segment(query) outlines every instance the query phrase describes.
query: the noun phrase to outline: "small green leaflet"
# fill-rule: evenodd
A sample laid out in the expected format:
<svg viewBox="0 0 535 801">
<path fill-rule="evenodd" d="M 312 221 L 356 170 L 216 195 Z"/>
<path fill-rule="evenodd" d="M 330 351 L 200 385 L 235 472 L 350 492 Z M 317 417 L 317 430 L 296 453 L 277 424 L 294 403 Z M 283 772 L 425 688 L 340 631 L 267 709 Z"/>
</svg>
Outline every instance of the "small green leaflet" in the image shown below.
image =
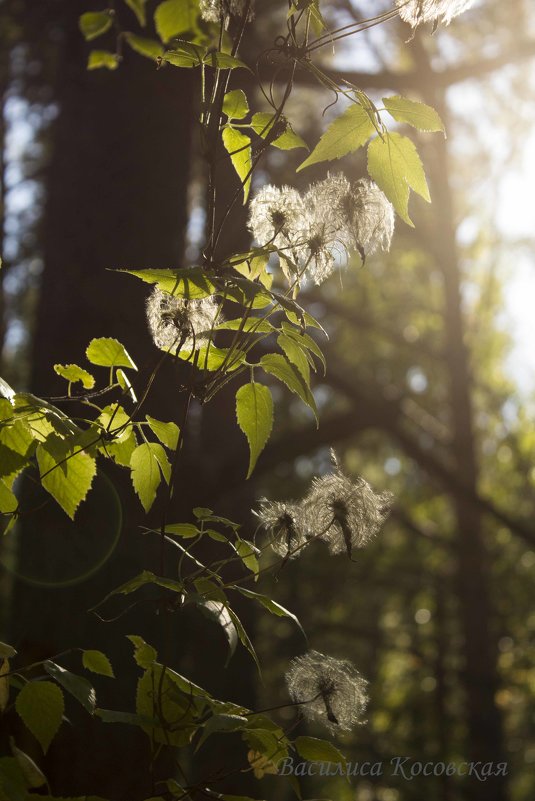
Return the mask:
<svg viewBox="0 0 535 801">
<path fill-rule="evenodd" d="M 424 103 L 411 100 L 402 96 L 394 96 L 383 98 L 384 107 L 396 121 L 408 124 L 420 131 L 427 132 L 435 132 L 440 131 L 445 133 L 445 127 L 437 111 L 432 107 Z"/>
<path fill-rule="evenodd" d="M 155 435 L 157 436 L 161 443 L 171 450 L 175 450 L 177 448 L 180 433 L 179 428 L 174 422 L 161 422 L 147 415 L 146 419 L 149 426 Z"/>
<path fill-rule="evenodd" d="M 88 59 L 87 69 L 91 70 L 103 68 L 111 70 L 115 70 L 119 64 L 119 59 L 116 53 L 102 50 L 94 50 L 90 52 Z"/>
<path fill-rule="evenodd" d="M 144 641 L 143 638 L 138 635 L 127 635 L 127 637 L 134 646 L 134 659 L 137 665 L 147 670 L 157 659 L 158 655 L 154 647 Z"/>
<path fill-rule="evenodd" d="M 295 739 L 295 747 L 300 756 L 306 760 L 312 762 L 318 761 L 321 762 L 332 762 L 338 764 L 346 765 L 346 759 L 342 753 L 331 743 L 325 740 L 312 737 L 302 736 Z"/>
<path fill-rule="evenodd" d="M 328 161 L 340 158 L 364 145 L 376 129 L 368 112 L 361 106 L 353 103 L 343 114 L 331 123 L 310 155 L 298 168 L 297 172 L 313 164 L 324 161 Z"/>
<path fill-rule="evenodd" d="M 29 681 L 22 689 L 17 696 L 15 707 L 18 714 L 26 726 L 37 739 L 45 753 L 61 724 L 64 711 L 64 700 L 62 691 L 57 685 L 49 681 Z"/>
<path fill-rule="evenodd" d="M 198 9 L 198 4 L 193 0 L 164 0 L 157 8 L 154 16 L 156 31 L 164 43 L 166 43 L 179 34 L 194 30 L 196 26 L 196 12 Z"/>
<path fill-rule="evenodd" d="M 382 138 L 378 137 L 372 141 L 368 147 L 368 171 L 371 177 L 390 200 L 403 220 L 413 227 L 415 227 L 408 213 L 408 202 L 411 188 L 427 201 L 431 201 L 423 167 L 415 146 L 411 140 L 397 133 L 385 133 Z"/>
<path fill-rule="evenodd" d="M 156 61 L 164 55 L 164 48 L 155 40 L 139 36 L 129 32 L 125 32 L 124 36 L 130 46 L 135 52 L 152 60 Z"/>
<path fill-rule="evenodd" d="M 273 400 L 269 388 L 261 384 L 251 382 L 239 388 L 236 395 L 236 412 L 238 424 L 248 440 L 250 452 L 250 458 L 247 479 L 251 476 L 259 456 L 268 441 L 273 425 Z"/>
<path fill-rule="evenodd" d="M 95 384 L 95 378 L 87 371 L 75 364 L 63 365 L 59 364 L 55 364 L 54 369 L 56 373 L 65 379 L 70 383 L 81 382 L 85 389 L 92 389 Z"/>
<path fill-rule="evenodd" d="M 108 367 L 124 367 L 136 370 L 138 369 L 124 347 L 119 341 L 113 338 L 94 338 L 89 344 L 86 350 L 86 355 L 89 361 L 96 365 Z"/>
<path fill-rule="evenodd" d="M 296 366 L 306 383 L 310 384 L 310 364 L 305 351 L 297 340 L 286 334 L 280 334 L 277 338 L 277 343 L 286 356 L 289 361 Z"/>
<path fill-rule="evenodd" d="M 79 27 L 85 39 L 89 41 L 98 37 L 108 31 L 112 24 L 112 18 L 109 12 L 106 11 L 102 12 L 89 12 L 82 14 L 79 20 Z"/>
<path fill-rule="evenodd" d="M 282 150 L 289 150 L 297 148 L 304 148 L 308 150 L 307 144 L 298 134 L 294 132 L 289 122 L 281 117 L 278 124 L 279 126 L 282 121 L 285 125 L 285 130 L 269 143 L 275 147 Z M 272 129 L 275 123 L 275 115 L 267 112 L 258 112 L 253 115 L 251 123 L 251 127 L 257 135 L 265 139 L 269 136 Z"/>
<path fill-rule="evenodd" d="M 145 511 L 148 512 L 152 506 L 156 497 L 156 493 L 161 481 L 161 473 L 169 483 L 171 468 L 164 449 L 159 443 L 143 442 L 133 451 L 130 462 L 132 483 Z"/>
<path fill-rule="evenodd" d="M 252 543 L 245 539 L 238 538 L 234 546 L 237 552 L 246 568 L 256 575 L 259 570 L 257 555 L 259 551 Z"/>
<path fill-rule="evenodd" d="M 222 139 L 225 147 L 230 156 L 233 165 L 243 187 L 244 197 L 244 205 L 247 201 L 251 183 L 251 176 L 252 166 L 251 155 L 252 151 L 250 137 L 231 127 L 227 127 L 223 130 Z"/>
<path fill-rule="evenodd" d="M 246 597 L 256 600 L 270 612 L 275 615 L 281 617 L 286 617 L 294 621 L 294 623 L 298 626 L 306 641 L 306 635 L 298 618 L 292 613 L 284 607 L 267 596 L 255 592 L 246 588 L 237 585 L 229 588 L 237 591 Z"/>
<path fill-rule="evenodd" d="M 134 276 L 149 284 L 156 284 L 160 290 L 176 296 L 191 299 L 200 299 L 213 294 L 215 290 L 215 286 L 209 279 L 201 268 L 197 267 L 171 269 L 156 269 L 134 270 L 125 269 L 121 271 Z"/>
<path fill-rule="evenodd" d="M 49 660 L 44 661 L 44 668 L 49 675 L 68 692 L 91 714 L 93 714 L 96 706 L 96 696 L 95 691 L 90 682 L 86 679 L 71 672 Z"/>
<path fill-rule="evenodd" d="M 96 473 L 96 463 L 94 458 L 84 451 L 77 452 L 70 449 L 68 445 L 56 435 L 50 435 L 44 443 L 39 444 L 36 453 L 43 488 L 49 492 L 70 518 L 74 519 L 77 508 L 87 495 L 90 489 Z"/>
<path fill-rule="evenodd" d="M 125 0 L 127 5 L 135 14 L 140 25 L 143 27 L 146 25 L 146 15 L 145 10 L 146 0 Z"/>
<path fill-rule="evenodd" d="M 249 112 L 249 108 L 246 95 L 242 89 L 229 91 L 225 96 L 223 102 L 223 111 L 231 121 L 233 119 L 242 120 Z"/>
<path fill-rule="evenodd" d="M 284 355 L 271 353 L 262 357 L 259 364 L 265 371 L 284 383 L 293 392 L 307 405 L 312 409 L 317 422 L 318 418 L 318 413 L 314 397 L 310 389 L 297 369 Z"/>
<path fill-rule="evenodd" d="M 113 678 L 114 676 L 113 668 L 109 659 L 104 653 L 98 650 L 90 650 L 92 649 L 82 651 L 82 663 L 85 668 L 93 673 Z"/>
</svg>

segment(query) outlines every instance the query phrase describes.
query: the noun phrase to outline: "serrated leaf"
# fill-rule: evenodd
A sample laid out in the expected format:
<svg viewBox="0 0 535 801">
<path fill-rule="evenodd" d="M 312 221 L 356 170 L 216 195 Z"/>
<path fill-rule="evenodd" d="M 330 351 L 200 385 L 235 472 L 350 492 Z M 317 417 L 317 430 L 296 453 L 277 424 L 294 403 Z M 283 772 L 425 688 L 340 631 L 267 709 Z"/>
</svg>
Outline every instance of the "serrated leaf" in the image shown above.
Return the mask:
<svg viewBox="0 0 535 801">
<path fill-rule="evenodd" d="M 112 24 L 112 18 L 109 12 L 105 11 L 101 12 L 87 12 L 81 15 L 79 22 L 79 26 L 84 38 L 88 41 L 95 39 L 109 30 Z"/>
<path fill-rule="evenodd" d="M 48 674 L 68 692 L 91 714 L 94 712 L 96 703 L 96 696 L 94 688 L 88 680 L 69 671 L 49 659 L 44 662 L 44 668 Z"/>
<path fill-rule="evenodd" d="M 61 724 L 64 711 L 64 700 L 62 691 L 57 685 L 49 681 L 31 681 L 24 685 L 17 697 L 15 704 L 16 711 L 26 726 L 38 741 L 45 753 Z"/>
<path fill-rule="evenodd" d="M 137 635 L 127 635 L 127 637 L 134 646 L 134 659 L 137 665 L 145 669 L 149 668 L 157 660 L 158 656 L 156 649 L 152 646 L 144 641 L 143 638 Z"/>
<path fill-rule="evenodd" d="M 247 479 L 251 476 L 259 456 L 269 439 L 273 425 L 273 400 L 269 388 L 261 384 L 251 382 L 239 388 L 236 395 L 236 412 L 238 424 L 248 440 L 250 452 L 250 456 Z"/>
<path fill-rule="evenodd" d="M 140 25 L 143 27 L 146 25 L 146 16 L 145 7 L 147 0 L 125 0 L 126 4 L 135 14 Z"/>
<path fill-rule="evenodd" d="M 151 443 L 143 442 L 133 451 L 130 462 L 132 483 L 145 511 L 149 511 L 156 497 L 157 490 L 161 482 L 161 474 L 168 483 L 170 476 L 170 465 L 163 447 L 157 443 Z"/>
<path fill-rule="evenodd" d="M 267 354 L 261 358 L 259 365 L 268 373 L 281 381 L 307 405 L 312 409 L 317 421 L 318 415 L 315 400 L 310 389 L 296 367 L 292 364 L 283 356 L 279 354 Z"/>
<path fill-rule="evenodd" d="M 318 761 L 321 762 L 327 762 L 340 763 L 345 766 L 346 764 L 346 759 L 342 753 L 330 742 L 322 739 L 312 737 L 302 736 L 296 739 L 294 744 L 297 751 L 305 760 L 312 762 Z"/>
<path fill-rule="evenodd" d="M 86 498 L 96 474 L 96 460 L 85 451 L 75 452 L 69 446 L 56 435 L 50 435 L 45 442 L 38 445 L 36 453 L 43 488 L 47 490 L 72 520 L 80 503 Z"/>
<path fill-rule="evenodd" d="M 310 365 L 306 354 L 299 343 L 293 338 L 284 333 L 277 336 L 277 343 L 286 356 L 289 361 L 297 367 L 307 385 L 310 383 Z"/>
<path fill-rule="evenodd" d="M 110 70 L 115 70 L 119 65 L 119 58 L 117 54 L 109 51 L 99 50 L 92 50 L 88 57 L 87 69 L 91 70 L 103 68 Z"/>
<path fill-rule="evenodd" d="M 125 32 L 124 37 L 132 49 L 139 54 L 152 60 L 156 61 L 162 57 L 164 53 L 164 49 L 158 41 L 139 36 L 130 32 Z"/>
<path fill-rule="evenodd" d="M 136 370 L 138 369 L 123 345 L 117 340 L 113 338 L 94 338 L 89 344 L 86 350 L 86 355 L 89 361 L 95 365 L 109 367 L 124 367 Z"/>
<path fill-rule="evenodd" d="M 251 180 L 252 163 L 251 159 L 252 153 L 251 142 L 250 137 L 233 128 L 227 127 L 223 131 L 222 137 L 224 146 L 229 154 L 235 170 L 242 184 L 244 195 L 244 204 L 246 203 L 249 195 Z"/>
<path fill-rule="evenodd" d="M 259 570 L 259 566 L 257 557 L 258 550 L 250 541 L 238 538 L 234 546 L 244 565 L 249 570 L 256 576 Z"/>
<path fill-rule="evenodd" d="M 59 364 L 55 364 L 54 369 L 56 373 L 71 383 L 77 382 L 81 382 L 85 389 L 92 389 L 95 384 L 95 379 L 89 372 L 75 364 L 63 365 Z"/>
<path fill-rule="evenodd" d="M 367 111 L 358 104 L 352 104 L 343 114 L 331 123 L 308 158 L 297 168 L 297 172 L 316 163 L 338 159 L 356 150 L 367 142 L 376 129 Z"/>
<path fill-rule="evenodd" d="M 263 607 L 276 616 L 289 618 L 296 624 L 305 638 L 306 640 L 306 635 L 302 626 L 297 616 L 275 601 L 267 596 L 255 592 L 246 588 L 237 585 L 229 587 L 239 592 L 246 597 L 253 599 L 260 603 Z"/>
<path fill-rule="evenodd" d="M 411 188 L 430 203 L 430 197 L 423 167 L 415 146 L 411 140 L 397 133 L 385 133 L 382 138 L 378 137 L 371 142 L 368 148 L 368 171 L 371 177 L 392 203 L 395 209 L 405 222 L 414 228 L 408 212 L 408 202 Z"/>
<path fill-rule="evenodd" d="M 157 436 L 161 443 L 171 450 L 176 450 L 179 440 L 180 433 L 178 425 L 172 422 L 161 422 L 147 415 L 146 420 L 154 434 Z"/>
<path fill-rule="evenodd" d="M 211 295 L 215 292 L 215 287 L 202 268 L 196 267 L 191 268 L 169 269 L 156 269 L 134 270 L 126 269 L 120 271 L 134 276 L 149 284 L 156 284 L 160 290 L 181 298 L 192 299 L 201 299 Z"/>
<path fill-rule="evenodd" d="M 169 42 L 173 37 L 195 29 L 198 6 L 194 0 L 164 0 L 157 8 L 154 16 L 156 31 L 164 43 Z"/>
<path fill-rule="evenodd" d="M 89 649 L 82 652 L 82 663 L 84 668 L 96 674 L 108 677 L 114 678 L 114 673 L 112 665 L 106 654 L 98 650 Z"/>
<path fill-rule="evenodd" d="M 276 148 L 283 150 L 289 150 L 297 148 L 304 148 L 308 150 L 308 146 L 304 140 L 295 132 L 288 121 L 285 121 L 285 130 L 269 143 Z M 275 116 L 268 112 L 258 112 L 253 115 L 251 122 L 251 126 L 257 135 L 261 136 L 264 139 L 268 137 L 272 128 L 275 123 Z"/>
<path fill-rule="evenodd" d="M 173 50 L 167 50 L 163 57 L 163 61 L 177 67 L 186 68 L 191 68 L 201 65 L 206 54 L 206 48 L 195 44 L 191 42 L 182 42 L 175 46 Z"/>
<path fill-rule="evenodd" d="M 231 121 L 233 119 L 242 120 L 249 112 L 249 105 L 244 91 L 240 89 L 229 91 L 225 96 L 223 102 L 223 111 Z"/>
<path fill-rule="evenodd" d="M 0 514 L 12 514 L 18 509 L 18 500 L 12 490 L 8 487 L 3 479 L 0 479 Z"/>
<path fill-rule="evenodd" d="M 445 133 L 445 129 L 444 124 L 436 110 L 431 106 L 421 102 L 414 101 L 400 95 L 383 98 L 383 103 L 386 109 L 397 122 L 404 122 L 421 131 L 428 132 L 433 132 L 440 131 Z"/>
</svg>

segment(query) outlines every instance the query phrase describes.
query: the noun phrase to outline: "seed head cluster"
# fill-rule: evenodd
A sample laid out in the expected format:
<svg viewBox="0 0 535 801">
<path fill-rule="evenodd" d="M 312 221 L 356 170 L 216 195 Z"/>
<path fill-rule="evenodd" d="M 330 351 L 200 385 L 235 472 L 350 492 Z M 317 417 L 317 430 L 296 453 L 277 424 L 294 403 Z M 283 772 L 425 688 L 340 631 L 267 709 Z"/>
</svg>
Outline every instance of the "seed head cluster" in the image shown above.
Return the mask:
<svg viewBox="0 0 535 801">
<path fill-rule="evenodd" d="M 398 8 L 400 17 L 414 28 L 420 24 L 429 22 L 437 24 L 440 23 L 449 24 L 453 18 L 464 12 L 473 4 L 473 0 L 396 0 L 396 4 Z"/>
<path fill-rule="evenodd" d="M 309 721 L 322 724 L 333 733 L 350 730 L 356 725 L 364 722 L 363 717 L 367 706 L 366 681 L 349 661 L 336 659 L 322 654 L 316 651 L 311 651 L 292 660 L 286 676 L 287 687 L 292 700 L 299 705 L 303 716 Z"/>
<path fill-rule="evenodd" d="M 254 237 L 261 246 L 272 244 L 277 247 L 282 258 L 291 261 L 299 279 L 305 274 L 318 285 L 332 274 L 337 264 L 345 264 L 350 254 L 356 250 L 363 258 L 379 249 L 389 250 L 394 228 L 394 209 L 384 194 L 371 180 L 362 179 L 352 184 L 340 173 L 311 185 L 302 197 L 294 188 L 266 186 L 253 198 L 250 206 L 249 227 Z"/>
<path fill-rule="evenodd" d="M 227 26 L 230 16 L 240 17 L 244 12 L 246 7 L 246 0 L 200 0 L 199 5 L 201 18 L 208 22 L 218 23 L 223 22 Z M 250 4 L 249 18 L 252 18 L 254 1 Z"/>
<path fill-rule="evenodd" d="M 296 503 L 262 500 L 256 514 L 269 537 L 269 544 L 278 555 L 287 558 L 297 558 L 314 539 L 325 541 L 332 555 L 345 553 L 351 558 L 354 550 L 365 547 L 376 535 L 387 517 L 394 498 L 389 492 L 375 493 L 369 483 L 362 477 L 352 479 L 346 476 L 339 467 L 336 455 L 332 452 L 334 471 L 326 476 L 314 478 L 309 492 L 301 501 Z"/>
<path fill-rule="evenodd" d="M 147 301 L 146 307 L 148 326 L 155 345 L 162 350 L 175 353 L 179 350 L 190 350 L 197 349 L 207 342 L 209 333 L 212 329 L 218 315 L 218 304 L 210 297 L 199 299 L 186 299 L 174 296 L 155 287 Z"/>
</svg>

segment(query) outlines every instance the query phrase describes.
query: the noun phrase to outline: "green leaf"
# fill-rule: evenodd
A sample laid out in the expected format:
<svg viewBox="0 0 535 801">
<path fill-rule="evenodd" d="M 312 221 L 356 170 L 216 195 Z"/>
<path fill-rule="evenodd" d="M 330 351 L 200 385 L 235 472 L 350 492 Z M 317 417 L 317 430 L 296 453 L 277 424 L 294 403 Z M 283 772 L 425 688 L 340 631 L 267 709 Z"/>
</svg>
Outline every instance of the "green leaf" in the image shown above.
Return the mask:
<svg viewBox="0 0 535 801">
<path fill-rule="evenodd" d="M 222 138 L 225 147 L 230 156 L 233 165 L 243 187 L 244 197 L 244 205 L 247 201 L 251 185 L 252 163 L 251 159 L 252 153 L 251 142 L 250 137 L 233 128 L 227 127 L 223 130 Z"/>
<path fill-rule="evenodd" d="M 306 349 L 315 355 L 320 361 L 323 367 L 324 374 L 326 371 L 326 361 L 323 353 L 317 343 L 311 336 L 290 324 L 283 321 L 281 327 L 285 334 L 295 340 L 301 347 Z"/>
<path fill-rule="evenodd" d="M 108 367 L 124 367 L 136 370 L 138 369 L 124 347 L 119 341 L 113 338 L 94 338 L 89 344 L 86 350 L 86 355 L 89 361 L 96 365 Z"/>
<path fill-rule="evenodd" d="M 394 119 L 399 122 L 404 122 L 421 131 L 428 132 L 432 132 L 441 131 L 445 133 L 445 127 L 438 113 L 433 107 L 421 102 L 417 102 L 401 96 L 392 96 L 383 99 L 384 106 Z"/>
<path fill-rule="evenodd" d="M 164 48 L 157 41 L 136 35 L 128 31 L 124 36 L 130 46 L 135 52 L 152 60 L 156 61 L 162 57 L 164 53 Z"/>
<path fill-rule="evenodd" d="M 111 597 L 118 594 L 122 594 L 127 595 L 149 584 L 154 584 L 176 592 L 181 592 L 183 589 L 183 583 L 172 579 L 160 578 L 150 571 L 144 570 L 144 571 L 108 593 L 91 611 L 100 607 Z"/>
<path fill-rule="evenodd" d="M 18 714 L 26 726 L 37 739 L 45 753 L 61 724 L 64 711 L 64 700 L 62 691 L 58 686 L 49 681 L 31 681 L 24 685 L 17 697 L 15 707 Z"/>
<path fill-rule="evenodd" d="M 195 601 L 195 605 L 211 620 L 217 623 L 222 628 L 228 643 L 228 652 L 227 665 L 234 653 L 238 642 L 238 636 L 236 627 L 233 622 L 227 607 L 222 601 L 201 598 Z"/>
<path fill-rule="evenodd" d="M 306 760 L 312 762 L 316 761 L 327 762 L 340 763 L 345 766 L 346 764 L 346 758 L 333 744 L 328 741 L 312 737 L 301 736 L 296 739 L 294 744 L 299 754 Z"/>
<path fill-rule="evenodd" d="M 108 677 L 114 677 L 114 673 L 113 668 L 109 659 L 104 653 L 98 650 L 89 649 L 82 652 L 82 663 L 84 667 L 94 673 Z"/>
<path fill-rule="evenodd" d="M 212 295 L 215 291 L 215 287 L 202 268 L 198 267 L 172 269 L 121 270 L 126 273 L 134 276 L 149 284 L 156 284 L 160 290 L 178 297 L 190 299 L 200 299 Z"/>
<path fill-rule="evenodd" d="M 152 645 L 146 643 L 143 638 L 137 635 L 127 635 L 127 639 L 131 641 L 134 646 L 134 659 L 137 665 L 147 670 L 158 658 L 157 652 Z"/>
<path fill-rule="evenodd" d="M 47 673 L 78 701 L 91 715 L 94 712 L 96 703 L 96 695 L 93 686 L 84 677 L 78 676 L 49 660 L 44 661 L 44 667 Z"/>
<path fill-rule="evenodd" d="M 297 168 L 297 172 L 313 164 L 340 158 L 364 145 L 376 129 L 369 114 L 361 105 L 352 104 L 343 114 L 331 123 L 308 158 Z"/>
<path fill-rule="evenodd" d="M 194 0 L 164 0 L 157 8 L 154 16 L 156 31 L 164 43 L 169 42 L 173 37 L 186 32 L 195 30 L 196 26 L 196 13 L 199 9 Z"/>
<path fill-rule="evenodd" d="M 135 14 L 140 25 L 143 27 L 146 25 L 146 16 L 145 7 L 147 0 L 125 0 L 127 5 Z"/>
<path fill-rule="evenodd" d="M 165 720 L 166 728 L 165 732 L 161 725 L 141 726 L 152 741 L 173 746 L 189 745 L 192 736 L 197 729 L 193 720 L 206 710 L 209 694 L 172 670 L 155 662 L 138 681 L 136 697 L 136 711 L 138 715 Z"/>
<path fill-rule="evenodd" d="M 161 443 L 171 450 L 176 450 L 178 444 L 180 432 L 178 426 L 172 422 L 161 422 L 148 415 L 147 414 L 146 419 L 152 431 L 157 436 Z"/>
<path fill-rule="evenodd" d="M 250 541 L 238 538 L 234 546 L 237 552 L 246 568 L 256 575 L 259 570 L 257 555 L 259 551 Z"/>
<path fill-rule="evenodd" d="M 13 755 L 17 761 L 28 787 L 34 789 L 42 786 L 46 784 L 46 777 L 30 756 L 17 747 L 12 737 L 10 737 L 10 745 Z"/>
<path fill-rule="evenodd" d="M 368 147 L 368 171 L 371 177 L 390 200 L 398 213 L 407 224 L 414 227 L 408 212 L 408 202 L 411 188 L 430 203 L 430 197 L 423 167 L 415 146 L 411 140 L 397 133 L 388 133 L 373 140 Z"/>
<path fill-rule="evenodd" d="M 289 150 L 297 148 L 304 148 L 308 150 L 307 144 L 293 129 L 288 121 L 284 119 L 279 119 L 278 125 L 283 124 L 285 127 L 282 133 L 276 136 L 270 144 L 282 150 Z M 267 112 L 258 112 L 253 115 L 251 122 L 251 126 L 257 135 L 265 139 L 270 135 L 271 130 L 275 124 L 275 116 Z"/>
<path fill-rule="evenodd" d="M 170 475 L 170 465 L 163 447 L 157 443 L 145 443 L 141 444 L 133 451 L 130 462 L 132 483 L 145 511 L 148 512 L 152 506 L 156 497 L 157 490 L 161 482 L 161 473 L 168 482 Z"/>
<path fill-rule="evenodd" d="M 86 498 L 96 474 L 96 462 L 94 458 L 84 451 L 75 452 L 63 441 L 57 435 L 50 435 L 44 443 L 39 444 L 36 454 L 40 473 L 42 486 L 50 493 L 72 520 L 80 503 Z"/>
<path fill-rule="evenodd" d="M 117 54 L 109 51 L 99 50 L 94 50 L 89 53 L 87 68 L 91 70 L 103 68 L 111 70 L 115 70 L 119 65 L 119 58 Z"/>
<path fill-rule="evenodd" d="M 162 60 L 176 67 L 191 68 L 201 65 L 206 53 L 206 48 L 202 47 L 191 42 L 182 42 L 171 50 L 166 50 Z"/>
<path fill-rule="evenodd" d="M 261 676 L 261 669 L 257 654 L 251 641 L 237 614 L 229 607 L 226 608 L 236 629 L 240 641 L 252 657 L 254 661 L 260 676 Z"/>
<path fill-rule="evenodd" d="M 73 364 L 65 365 L 55 364 L 54 369 L 56 373 L 71 383 L 77 382 L 81 382 L 85 389 L 92 389 L 95 384 L 95 379 L 90 373 L 77 365 Z"/>
<path fill-rule="evenodd" d="M 259 456 L 269 439 L 273 425 L 273 400 L 269 388 L 261 384 L 252 382 L 239 388 L 236 395 L 236 412 L 238 424 L 249 442 L 250 456 L 247 479 L 251 476 Z"/>
<path fill-rule="evenodd" d="M 306 353 L 303 349 L 298 341 L 284 333 L 277 336 L 277 343 L 286 356 L 289 361 L 296 366 L 308 386 L 310 383 L 310 365 Z"/>
<path fill-rule="evenodd" d="M 214 714 L 203 725 L 203 732 L 196 749 L 197 751 L 201 746 L 212 734 L 222 732 L 231 732 L 243 730 L 249 723 L 248 718 L 239 715 L 223 714 Z"/>
<path fill-rule="evenodd" d="M 259 364 L 265 371 L 281 381 L 307 405 L 312 409 L 317 421 L 318 415 L 315 400 L 310 389 L 305 382 L 302 376 L 294 365 L 289 362 L 285 357 L 279 354 L 268 354 L 262 357 Z"/>
<path fill-rule="evenodd" d="M 0 513 L 5 514 L 12 514 L 18 509 L 18 500 L 13 492 L 6 484 L 3 479 L 0 479 Z"/>
<path fill-rule="evenodd" d="M 244 91 L 240 89 L 229 91 L 225 96 L 223 102 L 223 111 L 231 121 L 233 119 L 242 120 L 249 112 L 249 105 Z"/>
<path fill-rule="evenodd" d="M 23 772 L 18 760 L 14 757 L 0 757 L 0 801 L 26 801 L 29 797 L 27 790 L 27 783 Z"/>
<path fill-rule="evenodd" d="M 85 39 L 89 41 L 95 39 L 109 30 L 112 24 L 112 15 L 107 11 L 101 12 L 89 12 L 82 14 L 79 20 L 79 27 Z"/>
<path fill-rule="evenodd" d="M 216 51 L 211 51 L 206 54 L 203 60 L 206 65 L 214 68 L 226 70 L 227 69 L 233 69 L 244 68 L 251 71 L 245 63 L 239 59 L 227 53 Z"/>
<path fill-rule="evenodd" d="M 165 530 L 166 533 L 188 539 L 198 536 L 201 532 L 199 528 L 193 524 L 189 523 L 178 523 L 166 525 Z"/>
<path fill-rule="evenodd" d="M 237 585 L 229 587 L 239 592 L 246 597 L 256 600 L 270 612 L 276 616 L 289 618 L 296 624 L 306 639 L 306 635 L 302 626 L 296 615 L 292 613 L 284 607 L 269 597 L 255 592 L 247 588 L 246 588 Z"/>
</svg>

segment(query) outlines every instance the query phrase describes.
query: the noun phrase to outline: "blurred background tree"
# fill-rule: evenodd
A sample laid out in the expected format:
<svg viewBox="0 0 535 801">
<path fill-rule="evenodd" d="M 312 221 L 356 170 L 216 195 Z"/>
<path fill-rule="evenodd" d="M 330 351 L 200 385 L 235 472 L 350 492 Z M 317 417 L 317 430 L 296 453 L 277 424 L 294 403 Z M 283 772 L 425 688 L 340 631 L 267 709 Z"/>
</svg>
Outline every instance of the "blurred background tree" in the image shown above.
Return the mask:
<svg viewBox="0 0 535 801">
<path fill-rule="evenodd" d="M 346 469 L 397 495 L 396 507 L 381 536 L 351 564 L 342 557 L 326 561 L 319 549 L 286 566 L 277 579 L 276 596 L 299 616 L 316 649 L 351 659 L 371 681 L 369 723 L 340 743 L 353 763 L 410 756 L 415 760 L 509 762 L 506 778 L 419 777 L 410 782 L 389 775 L 368 779 L 311 781 L 306 794 L 359 801 L 418 801 L 427 796 L 446 801 L 528 801 L 535 791 L 535 693 L 533 585 L 535 549 L 532 411 L 533 378 L 512 369 L 511 291 L 517 263 L 533 268 L 533 226 L 511 226 L 510 219 L 534 216 L 530 183 L 508 185 L 523 161 L 535 120 L 535 13 L 528 0 L 486 0 L 433 36 L 423 28 L 407 43 L 410 32 L 398 19 L 342 42 L 335 55 L 325 47 L 325 63 L 377 98 L 395 92 L 434 104 L 447 124 L 448 138 L 423 137 L 421 144 L 433 202 L 411 201 L 415 230 L 398 221 L 393 251 L 351 268 L 308 295 L 312 310 L 328 329 L 327 372 L 314 386 L 322 421 L 318 432 L 306 412 L 283 394 L 277 398 L 275 439 L 262 455 L 253 478 L 245 484 L 242 470 L 245 447 L 238 431 L 219 424 L 233 406 L 233 392 L 222 392 L 210 406 L 194 408 L 196 428 L 189 442 L 177 512 L 208 503 L 253 530 L 254 499 L 299 497 L 315 474 L 329 469 L 329 447 L 334 445 Z M 158 69 L 131 53 L 113 74 L 85 71 L 87 48 L 78 31 L 77 17 L 91 5 L 59 0 L 3 0 L 1 29 L 3 270 L 3 376 L 43 396 L 58 394 L 62 387 L 50 364 L 78 360 L 91 336 L 118 336 L 148 371 L 156 357 L 145 328 L 142 289 L 104 270 L 110 266 L 165 267 L 193 263 L 203 240 L 204 178 L 197 149 L 192 80 L 188 71 Z M 71 577 L 87 571 L 87 552 L 57 539 L 57 521 L 43 519 L 38 544 L 30 526 L 17 543 L 3 542 L 3 629 L 29 662 L 73 644 L 101 647 L 127 666 L 129 657 L 114 625 L 98 627 L 86 610 L 112 586 L 129 577 L 150 551 L 137 527 L 141 516 L 127 485 L 118 483 L 124 518 L 118 550 L 97 574 L 68 588 L 43 587 L 13 576 L 43 569 L 45 581 L 67 566 Z M 139 791 L 146 767 L 119 735 L 105 754 L 87 729 L 75 739 L 66 731 L 47 757 L 57 793 L 98 792 L 112 798 Z M 201 684 L 236 701 L 270 707 L 284 692 L 279 681 L 288 659 L 305 645 L 285 623 L 261 616 L 247 622 L 267 667 L 265 687 L 259 686 L 247 656 L 237 655 L 223 676 L 214 672 L 205 658 Z M 326 124 L 320 113 L 332 100 L 302 71 L 289 117 L 311 146 Z M 176 661 L 185 671 L 213 648 L 223 647 L 208 623 L 193 617 L 176 617 Z M 268 47 L 278 30 L 282 4 L 271 0 L 259 9 L 253 53 Z M 386 9 L 390 3 L 335 1 L 324 11 L 336 25 Z M 286 183 L 301 157 L 277 153 L 264 160 L 262 182 Z M 242 791 L 283 801 L 282 786 L 269 776 L 258 789 L 245 776 Z M 158 386 L 155 403 L 173 413 L 173 374 Z M 365 169 L 357 153 L 339 163 L 349 177 L 360 177 Z M 245 227 L 222 245 L 229 253 L 248 245 Z M 299 173 L 302 185 L 325 175 L 325 164 Z M 75 758 L 82 746 L 94 754 L 88 765 Z M 222 757 L 208 749 L 204 767 Z"/>
</svg>

